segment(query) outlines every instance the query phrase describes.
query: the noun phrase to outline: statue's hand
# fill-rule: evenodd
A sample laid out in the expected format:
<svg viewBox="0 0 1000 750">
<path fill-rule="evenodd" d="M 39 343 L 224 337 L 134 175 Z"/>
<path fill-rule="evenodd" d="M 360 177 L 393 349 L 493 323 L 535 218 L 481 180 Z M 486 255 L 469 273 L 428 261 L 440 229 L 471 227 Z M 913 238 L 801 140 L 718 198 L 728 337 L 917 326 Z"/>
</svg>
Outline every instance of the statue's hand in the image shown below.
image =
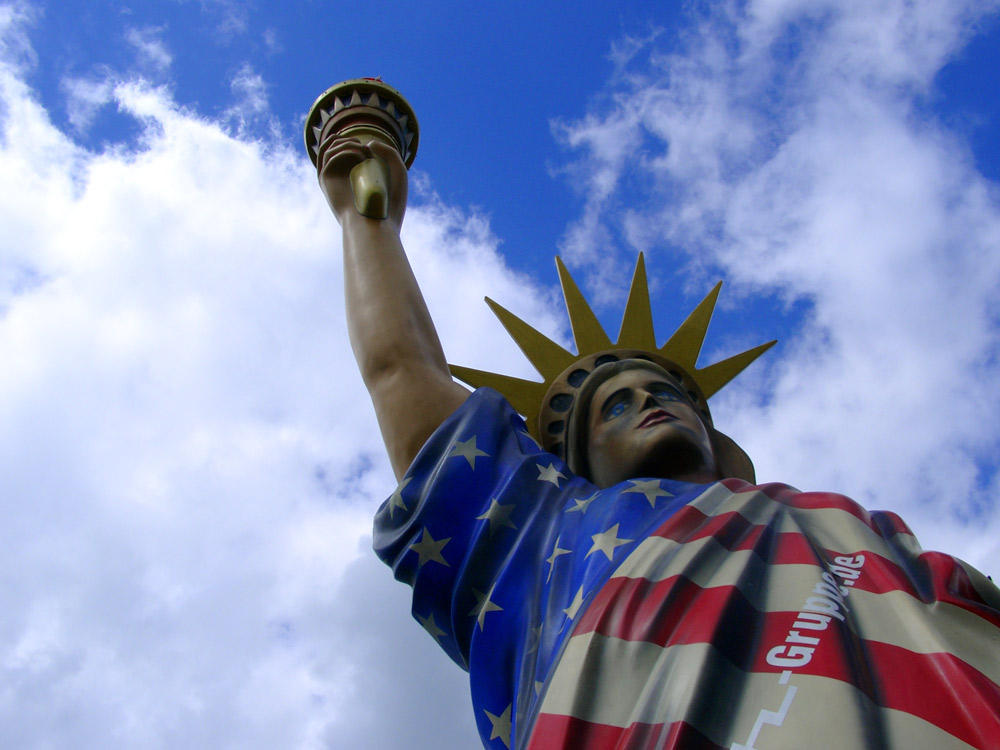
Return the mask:
<svg viewBox="0 0 1000 750">
<path fill-rule="evenodd" d="M 390 144 L 374 139 L 365 144 L 354 138 L 329 137 L 321 146 L 318 170 L 320 184 L 330 206 L 342 226 L 350 218 L 358 216 L 351 184 L 350 173 L 354 166 L 369 158 L 379 158 L 389 167 L 389 201 L 387 221 L 392 222 L 398 230 L 402 223 L 407 201 L 408 182 L 407 171 L 397 150 Z"/>
</svg>

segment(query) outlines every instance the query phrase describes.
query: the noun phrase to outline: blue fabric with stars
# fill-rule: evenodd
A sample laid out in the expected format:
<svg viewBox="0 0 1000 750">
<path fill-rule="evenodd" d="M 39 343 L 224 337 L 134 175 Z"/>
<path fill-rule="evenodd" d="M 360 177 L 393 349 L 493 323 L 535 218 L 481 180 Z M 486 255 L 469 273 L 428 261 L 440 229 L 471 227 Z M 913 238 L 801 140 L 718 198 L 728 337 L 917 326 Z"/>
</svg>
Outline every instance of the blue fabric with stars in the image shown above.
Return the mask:
<svg viewBox="0 0 1000 750">
<path fill-rule="evenodd" d="M 555 663 L 582 612 L 627 555 L 669 517 L 704 491 L 706 486 L 662 480 L 632 480 L 604 490 L 572 474 L 561 460 L 540 448 L 528 434 L 524 422 L 496 391 L 480 388 L 428 440 L 393 495 L 380 508 L 375 518 L 374 545 L 379 557 L 393 568 L 396 578 L 413 587 L 413 615 L 456 663 L 469 671 L 477 724 L 486 748 L 518 747 L 526 740 Z"/>
</svg>

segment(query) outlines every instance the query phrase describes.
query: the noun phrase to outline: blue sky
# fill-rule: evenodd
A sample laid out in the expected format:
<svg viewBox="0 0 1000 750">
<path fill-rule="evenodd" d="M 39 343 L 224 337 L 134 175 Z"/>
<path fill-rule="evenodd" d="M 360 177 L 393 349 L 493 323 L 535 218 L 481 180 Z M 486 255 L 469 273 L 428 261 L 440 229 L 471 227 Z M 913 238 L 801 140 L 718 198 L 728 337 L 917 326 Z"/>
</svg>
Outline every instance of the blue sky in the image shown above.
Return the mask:
<svg viewBox="0 0 1000 750">
<path fill-rule="evenodd" d="M 637 250 L 646 252 L 659 336 L 664 339 L 720 277 L 726 281 L 702 364 L 774 337 L 781 343 L 712 402 L 716 423 L 748 449 L 761 480 L 839 492 L 903 516 L 927 548 L 955 553 L 996 577 L 1000 534 L 997 466 L 1000 352 L 1000 123 L 998 3 L 948 0 L 761 0 L 739 3 L 367 3 L 364 12 L 322 3 L 164 2 L 0 2 L 0 435 L 4 516 L 0 541 L 0 745 L 5 747 L 292 748 L 477 746 L 463 677 L 409 618 L 407 593 L 370 553 L 370 515 L 394 485 L 345 333 L 338 227 L 324 203 L 301 143 L 302 118 L 318 93 L 342 79 L 378 74 L 410 99 L 423 129 L 403 238 L 451 362 L 532 376 L 481 300 L 487 294 L 562 342 L 569 337 L 551 256 L 560 252 L 614 335 Z"/>
<path fill-rule="evenodd" d="M 565 160 L 565 152 L 553 138 L 551 121 L 583 115 L 613 71 L 612 45 L 631 35 L 670 34 L 669 27 L 681 12 L 681 5 L 645 2 L 621 5 L 593 2 L 569 6 L 521 2 L 498 3 L 486 8 L 471 3 L 410 4 L 379 1 L 362 6 L 303 1 L 280 9 L 233 2 L 160 2 L 139 4 L 70 1 L 46 8 L 37 23 L 39 64 L 30 77 L 56 122 L 69 123 L 62 82 L 67 77 L 93 79 L 110 70 L 170 84 L 176 102 L 207 116 L 221 116 L 234 100 L 233 80 L 247 69 L 260 76 L 272 116 L 289 144 L 299 139 L 303 115 L 318 94 L 340 80 L 366 75 L 380 76 L 410 98 L 423 128 L 418 168 L 426 168 L 436 190 L 446 202 L 477 207 L 487 213 L 513 265 L 525 269 L 553 253 L 575 201 L 570 184 L 551 176 Z M 100 111 L 78 140 L 94 148 L 135 138 L 138 123 L 109 106 Z M 136 47 L 140 39 L 170 55 L 169 66 L 158 70 L 155 52 L 143 55 Z M 266 135 L 269 122 L 250 122 L 252 133 Z M 525 190 L 540 199 L 525 201 Z"/>
<path fill-rule="evenodd" d="M 582 3 L 569 10 L 555 3 L 503 3 L 484 9 L 468 2 L 406 6 L 391 2 L 370 3 L 360 8 L 308 1 L 280 9 L 239 2 L 183 1 L 139 4 L 71 1 L 54 6 L 33 3 L 37 64 L 27 77 L 56 124 L 67 127 L 80 144 L 96 150 L 132 143 L 141 130 L 138 121 L 109 103 L 97 110 L 86 127 L 72 127 L 64 81 L 138 77 L 169 87 L 174 102 L 203 116 L 221 117 L 249 96 L 266 97 L 266 112 L 246 113 L 246 135 L 297 142 L 304 112 L 316 94 L 342 78 L 376 74 L 405 93 L 414 105 L 423 128 L 418 168 L 429 175 L 432 188 L 445 202 L 484 211 L 511 267 L 531 273 L 562 244 L 568 217 L 580 209 L 579 186 L 566 170 L 573 157 L 565 138 L 560 138 L 558 124 L 601 112 L 651 56 L 685 50 L 693 19 L 711 17 L 709 7 L 693 3 Z M 912 99 L 915 108 L 965 140 L 979 172 L 993 180 L 1000 176 L 1000 151 L 995 147 L 1000 95 L 991 80 L 1000 62 L 1000 25 L 988 14 L 975 21 L 969 40 Z M 792 61 L 803 52 L 798 28 L 790 27 L 787 39 L 775 45 L 776 59 Z M 618 323 L 611 308 L 600 311 L 610 328 Z M 781 316 L 781 307 L 770 303 L 759 312 Z M 771 94 L 785 91 L 777 74 Z M 804 28 L 824 22 L 814 17 L 802 22 Z M 778 320 L 779 334 L 794 321 Z"/>
</svg>

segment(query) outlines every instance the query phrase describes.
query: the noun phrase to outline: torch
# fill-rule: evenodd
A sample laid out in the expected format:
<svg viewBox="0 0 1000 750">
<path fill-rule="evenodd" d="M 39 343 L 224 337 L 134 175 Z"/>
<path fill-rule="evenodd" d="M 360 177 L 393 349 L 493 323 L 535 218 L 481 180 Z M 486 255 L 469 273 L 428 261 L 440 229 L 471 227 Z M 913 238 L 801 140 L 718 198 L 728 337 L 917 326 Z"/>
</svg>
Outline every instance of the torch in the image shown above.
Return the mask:
<svg viewBox="0 0 1000 750">
<path fill-rule="evenodd" d="M 379 79 L 362 78 L 345 81 L 330 88 L 318 97 L 307 115 L 304 131 L 305 146 L 314 165 L 318 165 L 321 154 L 321 146 L 330 134 L 356 138 L 364 144 L 375 138 L 390 144 L 399 152 L 406 167 L 410 167 L 415 157 L 419 139 L 418 124 L 412 108 L 402 95 Z M 350 177 L 356 209 L 364 216 L 384 220 L 388 215 L 389 173 L 387 165 L 380 158 L 372 157 L 358 164 L 351 170 Z"/>
</svg>

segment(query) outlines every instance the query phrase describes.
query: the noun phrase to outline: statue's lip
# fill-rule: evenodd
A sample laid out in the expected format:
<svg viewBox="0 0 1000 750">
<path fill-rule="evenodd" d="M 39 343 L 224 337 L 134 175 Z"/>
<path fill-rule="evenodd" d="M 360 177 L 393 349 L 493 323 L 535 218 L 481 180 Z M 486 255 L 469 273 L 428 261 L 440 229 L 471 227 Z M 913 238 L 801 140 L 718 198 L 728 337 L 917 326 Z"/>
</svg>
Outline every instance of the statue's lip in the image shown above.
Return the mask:
<svg viewBox="0 0 1000 750">
<path fill-rule="evenodd" d="M 676 417 L 668 412 L 660 409 L 658 409 L 651 412 L 641 421 L 637 427 L 637 429 L 641 429 L 663 422 L 676 420 Z"/>
</svg>

